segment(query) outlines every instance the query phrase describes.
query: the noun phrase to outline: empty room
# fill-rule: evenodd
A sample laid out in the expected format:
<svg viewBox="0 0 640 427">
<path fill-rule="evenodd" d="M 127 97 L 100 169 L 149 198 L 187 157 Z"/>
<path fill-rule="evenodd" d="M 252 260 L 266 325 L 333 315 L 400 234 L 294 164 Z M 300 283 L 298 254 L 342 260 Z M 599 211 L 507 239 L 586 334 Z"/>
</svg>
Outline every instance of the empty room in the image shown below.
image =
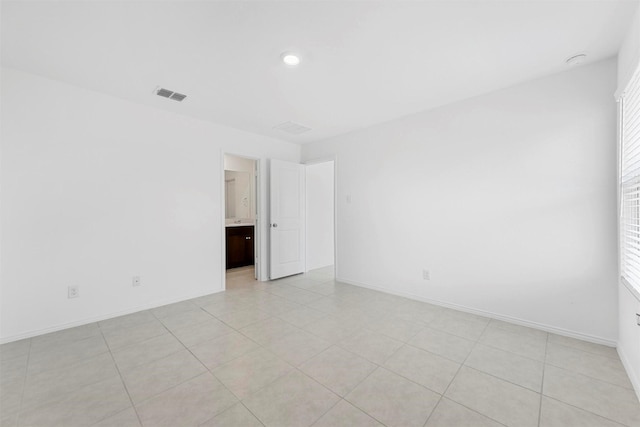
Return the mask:
<svg viewBox="0 0 640 427">
<path fill-rule="evenodd" d="M 516 0 L 378 1 L 2 0 L 0 6 L 0 427 L 380 426 L 397 427 L 640 427 L 640 0 Z"/>
</svg>

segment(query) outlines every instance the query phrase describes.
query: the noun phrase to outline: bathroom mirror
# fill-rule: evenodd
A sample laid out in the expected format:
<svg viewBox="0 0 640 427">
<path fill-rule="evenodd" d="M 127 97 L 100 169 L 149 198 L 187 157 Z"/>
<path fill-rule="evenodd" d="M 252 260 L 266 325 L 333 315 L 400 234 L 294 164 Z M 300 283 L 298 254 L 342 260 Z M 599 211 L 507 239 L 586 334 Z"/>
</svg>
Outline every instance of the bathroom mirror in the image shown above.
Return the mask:
<svg viewBox="0 0 640 427">
<path fill-rule="evenodd" d="M 246 219 L 253 218 L 252 211 L 251 173 L 242 171 L 233 171 L 225 170 L 225 219 Z"/>
</svg>

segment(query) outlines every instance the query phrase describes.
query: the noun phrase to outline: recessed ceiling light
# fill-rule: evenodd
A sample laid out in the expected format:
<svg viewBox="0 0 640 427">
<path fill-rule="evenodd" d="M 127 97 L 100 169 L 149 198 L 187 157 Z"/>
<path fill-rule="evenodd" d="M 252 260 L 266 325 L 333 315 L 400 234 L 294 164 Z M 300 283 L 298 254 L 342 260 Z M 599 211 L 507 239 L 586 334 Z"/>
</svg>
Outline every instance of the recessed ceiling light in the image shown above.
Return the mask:
<svg viewBox="0 0 640 427">
<path fill-rule="evenodd" d="M 293 53 L 290 52 L 286 52 L 281 55 L 282 60 L 286 65 L 291 66 L 295 66 L 299 65 L 300 61 L 300 57 L 297 55 Z"/>
<path fill-rule="evenodd" d="M 568 58 L 565 63 L 571 66 L 576 66 L 582 64 L 586 59 L 586 54 L 579 54 Z"/>
</svg>

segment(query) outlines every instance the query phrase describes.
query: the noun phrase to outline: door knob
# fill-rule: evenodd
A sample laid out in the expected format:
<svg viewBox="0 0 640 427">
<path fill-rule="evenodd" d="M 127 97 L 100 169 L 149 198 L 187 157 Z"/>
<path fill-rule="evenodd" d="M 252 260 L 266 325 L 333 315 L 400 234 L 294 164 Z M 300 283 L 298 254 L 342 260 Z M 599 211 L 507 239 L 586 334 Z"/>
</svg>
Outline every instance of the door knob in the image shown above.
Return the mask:
<svg viewBox="0 0 640 427">
<path fill-rule="evenodd" d="M 277 228 L 278 224 L 277 226 L 277 223 L 273 223 L 272 226 L 273 228 Z"/>
</svg>

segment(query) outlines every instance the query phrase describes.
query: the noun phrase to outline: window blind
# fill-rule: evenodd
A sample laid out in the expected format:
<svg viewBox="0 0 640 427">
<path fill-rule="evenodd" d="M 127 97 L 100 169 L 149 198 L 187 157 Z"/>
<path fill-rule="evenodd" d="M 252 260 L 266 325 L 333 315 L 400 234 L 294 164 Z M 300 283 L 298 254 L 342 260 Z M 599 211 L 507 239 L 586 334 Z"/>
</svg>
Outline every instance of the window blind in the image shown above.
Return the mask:
<svg viewBox="0 0 640 427">
<path fill-rule="evenodd" d="M 620 100 L 620 113 L 621 155 L 620 159 L 621 211 L 620 231 L 621 251 L 621 272 L 623 279 L 640 291 L 640 67 L 635 73 Z"/>
</svg>

